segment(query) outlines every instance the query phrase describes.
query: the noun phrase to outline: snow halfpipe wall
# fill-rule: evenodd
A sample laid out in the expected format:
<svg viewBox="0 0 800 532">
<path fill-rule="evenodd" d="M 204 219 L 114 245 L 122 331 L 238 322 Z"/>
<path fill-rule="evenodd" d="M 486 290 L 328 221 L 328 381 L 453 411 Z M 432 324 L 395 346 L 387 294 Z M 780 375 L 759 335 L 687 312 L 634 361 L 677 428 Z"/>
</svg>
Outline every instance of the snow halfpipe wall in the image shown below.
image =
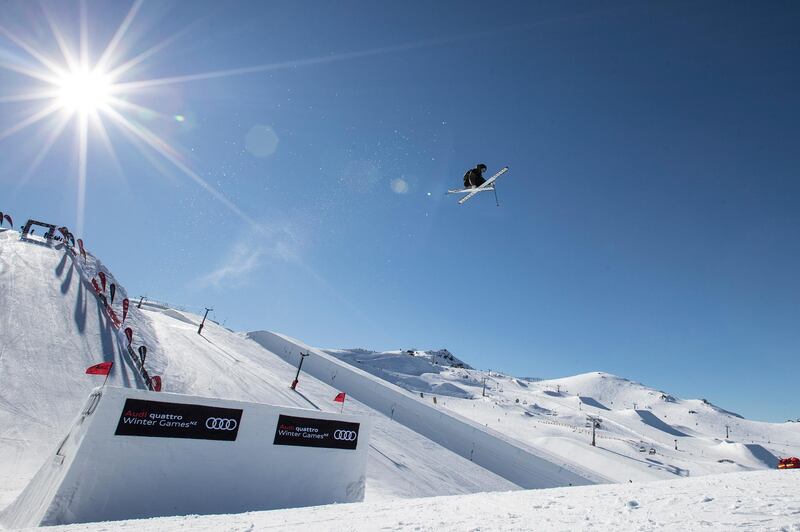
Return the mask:
<svg viewBox="0 0 800 532">
<path fill-rule="evenodd" d="M 192 514 L 216 514 L 363 501 L 371 423 L 364 418 L 294 408 L 103 386 L 94 390 L 71 429 L 18 498 L 0 516 L 3 525 L 12 528 Z"/>
<path fill-rule="evenodd" d="M 335 386 L 362 403 L 478 465 L 526 489 L 593 484 L 596 480 L 591 474 L 568 467 L 556 457 L 531 448 L 451 412 L 445 413 L 414 397 L 411 393 L 298 341 L 282 335 L 266 331 L 250 332 L 247 336 L 290 364 L 297 364 L 301 353 L 308 353 L 301 370 L 317 379 Z"/>
</svg>

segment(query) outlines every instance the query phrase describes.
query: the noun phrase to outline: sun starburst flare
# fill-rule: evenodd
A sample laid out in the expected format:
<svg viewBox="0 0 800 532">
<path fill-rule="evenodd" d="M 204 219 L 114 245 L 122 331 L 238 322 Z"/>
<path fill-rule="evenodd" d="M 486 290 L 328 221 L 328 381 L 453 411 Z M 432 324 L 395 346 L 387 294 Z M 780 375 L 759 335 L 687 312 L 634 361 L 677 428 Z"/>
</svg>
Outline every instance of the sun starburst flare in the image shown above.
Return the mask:
<svg viewBox="0 0 800 532">
<path fill-rule="evenodd" d="M 90 137 L 98 137 L 116 166 L 120 167 L 113 145 L 108 135 L 106 124 L 110 124 L 140 150 L 144 157 L 153 162 L 152 150 L 221 203 L 234 214 L 262 233 L 263 228 L 232 201 L 202 178 L 170 143 L 129 115 L 160 116 L 157 112 L 133 101 L 145 89 L 151 92 L 163 86 L 349 60 L 439 45 L 462 38 L 446 38 L 289 61 L 149 79 L 130 79 L 129 75 L 137 66 L 140 70 L 149 58 L 166 50 L 168 46 L 187 33 L 191 25 L 128 59 L 120 50 L 131 50 L 131 45 L 122 46 L 128 32 L 143 4 L 143 0 L 136 0 L 95 62 L 91 61 L 87 8 L 85 1 L 80 1 L 79 44 L 72 47 L 52 15 L 43 4 L 42 15 L 48 25 L 61 57 L 51 57 L 0 23 L 0 34 L 36 61 L 36 67 L 0 59 L 0 67 L 35 81 L 38 85 L 21 93 L 0 95 L 0 104 L 10 104 L 38 102 L 36 108 L 15 123 L 0 131 L 0 141 L 37 124 L 45 123 L 45 137 L 40 150 L 18 185 L 22 186 L 46 157 L 53 146 L 69 127 L 71 121 L 75 126 L 77 145 L 76 228 L 79 235 L 83 229 L 86 184 Z M 183 114 L 166 113 L 175 120 L 183 123 Z"/>
<path fill-rule="evenodd" d="M 135 120 L 128 117 L 130 113 L 159 116 L 154 110 L 132 101 L 141 90 L 134 79 L 119 83 L 127 73 L 153 55 L 163 50 L 183 32 L 169 37 L 132 58 L 127 58 L 117 52 L 142 5 L 142 0 L 136 0 L 95 63 L 91 61 L 86 8 L 85 3 L 81 2 L 79 42 L 77 47 L 71 46 L 51 14 L 43 7 L 43 15 L 48 24 L 61 57 L 51 57 L 1 24 L 0 34 L 35 60 L 37 68 L 1 60 L 0 67 L 17 73 L 34 81 L 37 86 L 16 94 L 0 95 L 0 104 L 39 102 L 27 115 L 0 131 L 0 141 L 32 126 L 44 124 L 43 130 L 47 131 L 39 151 L 20 183 L 24 184 L 65 131 L 73 131 L 68 126 L 73 122 L 77 140 L 76 229 L 79 234 L 83 231 L 86 198 L 87 164 L 90 151 L 90 138 L 97 137 L 117 166 L 120 166 L 106 127 L 111 125 L 140 150 L 153 150 L 244 221 L 258 229 L 260 225 L 223 194 L 208 183 L 193 170 L 178 150 L 165 139 Z M 153 160 L 149 154 L 143 153 L 147 159 Z M 162 85 L 173 83 L 168 79 Z"/>
</svg>

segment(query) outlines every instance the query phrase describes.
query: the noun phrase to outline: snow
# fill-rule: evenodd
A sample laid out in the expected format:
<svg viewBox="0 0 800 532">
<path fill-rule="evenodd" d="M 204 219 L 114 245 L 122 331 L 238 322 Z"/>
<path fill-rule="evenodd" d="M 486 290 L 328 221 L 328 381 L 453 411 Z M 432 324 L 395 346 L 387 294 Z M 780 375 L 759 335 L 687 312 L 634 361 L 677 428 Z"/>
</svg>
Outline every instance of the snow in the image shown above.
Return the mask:
<svg viewBox="0 0 800 532">
<path fill-rule="evenodd" d="M 704 530 L 800 530 L 800 498 L 797 494 L 800 471 L 774 471 L 766 471 L 715 475 L 679 480 L 491 493 L 355 504 L 347 504 L 229 515 L 176 517 L 51 528 L 55 531 L 156 530 L 167 532 L 187 530 L 279 530 L 283 531 L 402 530 L 428 531 L 499 530 L 679 530 L 683 531 Z"/>
<path fill-rule="evenodd" d="M 384 380 L 379 379 L 360 369 L 346 364 L 335 357 L 284 335 L 262 331 L 248 334 L 251 338 L 267 349 L 288 361 L 298 360 L 301 354 L 307 354 L 303 369 L 319 380 L 333 382 L 368 406 L 465 458 L 525 488 L 538 488 L 586 484 L 599 480 L 586 467 L 576 463 L 570 464 L 545 448 L 533 448 L 518 440 L 499 433 L 457 414 L 440 409 L 436 404 L 424 399 L 424 394 L 416 395 Z"/>
<path fill-rule="evenodd" d="M 164 518 L 123 524 L 130 529 L 221 528 L 339 529 L 347 522 L 355 529 L 396 528 L 445 529 L 566 529 L 626 527 L 700 529 L 703 519 L 717 528 L 775 529 L 784 526 L 799 529 L 797 497 L 791 498 L 791 482 L 798 479 L 796 472 L 773 470 L 777 457 L 800 455 L 800 423 L 767 423 L 749 420 L 700 399 L 684 399 L 602 371 L 553 380 L 517 377 L 474 369 L 447 351 L 404 350 L 377 352 L 364 349 L 317 349 L 283 335 L 267 332 L 235 333 L 208 320 L 200 334 L 196 333 L 201 317 L 171 305 L 145 304 L 140 310 L 132 300 L 126 324 L 134 329 L 134 345 L 148 346 L 147 371 L 163 377 L 165 392 L 339 413 L 340 405 L 331 401 L 340 390 L 349 393 L 343 412 L 372 419 L 364 504 L 221 516 Z M 61 249 L 21 242 L 15 231 L 0 231 L 0 507 L 7 507 L 24 488 L 70 428 L 90 392 L 103 378 L 83 374 L 86 367 L 105 360 L 115 361 L 109 385 L 141 389 L 145 387 L 92 291 L 89 280 L 101 270 L 117 285 L 116 313 L 126 290 L 95 256 L 74 261 Z M 620 484 L 521 491 L 516 458 L 530 468 L 527 479 L 546 478 L 551 486 L 592 481 Z M 309 352 L 296 392 L 290 389 L 300 349 Z M 587 414 L 602 419 L 593 448 Z"/>
<path fill-rule="evenodd" d="M 436 396 L 436 408 L 451 411 L 515 439 L 534 449 L 554 455 L 573 467 L 589 466 L 595 475 L 607 482 L 645 481 L 740 471 L 775 468 L 779 457 L 800 455 L 800 423 L 768 423 L 749 420 L 702 400 L 677 398 L 665 392 L 608 373 L 594 372 L 553 380 L 521 379 L 499 373 L 455 367 L 428 359 L 416 359 L 412 374 L 403 374 L 409 358 L 403 351 L 375 352 L 361 350 L 327 349 L 327 353 L 385 380 L 414 391 L 421 387 L 409 384 L 408 375 L 425 384 L 423 392 L 431 403 Z M 590 446 L 592 429 L 587 424 L 587 414 L 603 420 L 596 434 L 597 447 Z M 457 393 L 448 393 L 447 384 L 457 387 Z M 726 441 L 726 424 L 731 439 Z M 482 392 L 485 379 L 486 397 Z"/>
<path fill-rule="evenodd" d="M 109 385 L 144 387 L 116 342 L 89 285 L 79 281 L 78 271 L 62 249 L 53 249 L 19 241 L 16 231 L 0 232 L 0 308 L 14 311 L 0 313 L 0 340 L 2 344 L 0 378 L 0 509 L 14 500 L 68 430 L 94 386 L 101 384 L 103 377 L 84 375 L 85 368 L 103 360 L 115 360 Z M 296 368 L 247 338 L 207 320 L 201 337 L 196 331 L 201 317 L 175 309 L 144 305 L 140 311 L 132 300 L 126 324 L 134 328 L 134 343 L 148 345 L 147 367 L 151 374 L 163 376 L 164 391 L 302 408 L 338 413 L 340 405 L 331 400 L 341 390 L 302 374 L 297 393 L 289 389 Z M 516 485 L 482 468 L 348 397 L 344 413 L 374 417 L 368 464 L 366 500 L 443 495 L 517 489 Z M 103 266 L 90 255 L 87 269 L 92 274 Z M 124 289 L 119 281 L 115 307 L 119 308 Z"/>
<path fill-rule="evenodd" d="M 312 378 L 303 371 L 297 391 L 289 389 L 297 368 L 289 364 L 243 334 L 236 334 L 207 320 L 201 337 L 196 331 L 201 317 L 184 312 L 182 319 L 142 306 L 159 341 L 156 354 L 148 355 L 155 373 L 163 375 L 166 391 L 210 396 L 314 409 L 325 412 L 339 412 L 340 404 L 331 402 L 340 389 Z M 515 489 L 516 485 L 458 456 L 348 396 L 344 409 L 345 413 L 374 416 L 370 453 L 367 471 L 366 499 L 442 495 L 501 489 Z"/>
</svg>

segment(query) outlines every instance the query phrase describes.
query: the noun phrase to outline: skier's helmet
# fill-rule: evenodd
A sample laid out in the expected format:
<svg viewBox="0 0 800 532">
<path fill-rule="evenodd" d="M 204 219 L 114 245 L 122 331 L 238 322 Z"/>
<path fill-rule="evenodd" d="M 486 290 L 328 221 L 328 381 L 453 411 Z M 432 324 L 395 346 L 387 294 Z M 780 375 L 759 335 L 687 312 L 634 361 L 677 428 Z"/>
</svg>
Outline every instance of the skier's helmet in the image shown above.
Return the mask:
<svg viewBox="0 0 800 532">
<path fill-rule="evenodd" d="M 481 163 L 477 165 L 477 169 L 478 169 L 482 172 L 486 171 L 487 170 L 487 166 L 485 164 Z"/>
</svg>

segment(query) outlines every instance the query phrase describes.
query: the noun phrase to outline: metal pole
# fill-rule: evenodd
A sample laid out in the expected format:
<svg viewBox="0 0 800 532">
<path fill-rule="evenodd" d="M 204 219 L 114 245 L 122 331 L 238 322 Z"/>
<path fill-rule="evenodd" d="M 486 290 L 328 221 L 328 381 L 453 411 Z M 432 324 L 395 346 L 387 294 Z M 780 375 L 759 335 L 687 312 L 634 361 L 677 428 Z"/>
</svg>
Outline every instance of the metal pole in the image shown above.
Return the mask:
<svg viewBox="0 0 800 532">
<path fill-rule="evenodd" d="M 204 323 L 209 312 L 210 311 L 214 310 L 210 308 L 205 308 L 205 314 L 203 319 L 198 329 L 198 334 L 201 334 L 201 332 L 204 326 Z"/>
<path fill-rule="evenodd" d="M 298 383 L 299 375 L 305 357 L 309 356 L 311 354 L 309 353 L 300 353 L 300 361 L 298 366 L 297 369 L 296 375 L 290 387 L 293 390 L 295 390 Z M 343 406 L 342 404 L 342 408 L 343 410 Z"/>
<path fill-rule="evenodd" d="M 600 425 L 601 419 L 593 416 L 587 416 L 588 421 L 590 421 L 592 425 L 592 440 L 591 445 L 596 447 L 596 430 Z"/>
<path fill-rule="evenodd" d="M 482 396 L 486 396 L 485 392 L 486 388 L 486 377 L 484 377 L 483 380 L 483 387 Z"/>
</svg>

